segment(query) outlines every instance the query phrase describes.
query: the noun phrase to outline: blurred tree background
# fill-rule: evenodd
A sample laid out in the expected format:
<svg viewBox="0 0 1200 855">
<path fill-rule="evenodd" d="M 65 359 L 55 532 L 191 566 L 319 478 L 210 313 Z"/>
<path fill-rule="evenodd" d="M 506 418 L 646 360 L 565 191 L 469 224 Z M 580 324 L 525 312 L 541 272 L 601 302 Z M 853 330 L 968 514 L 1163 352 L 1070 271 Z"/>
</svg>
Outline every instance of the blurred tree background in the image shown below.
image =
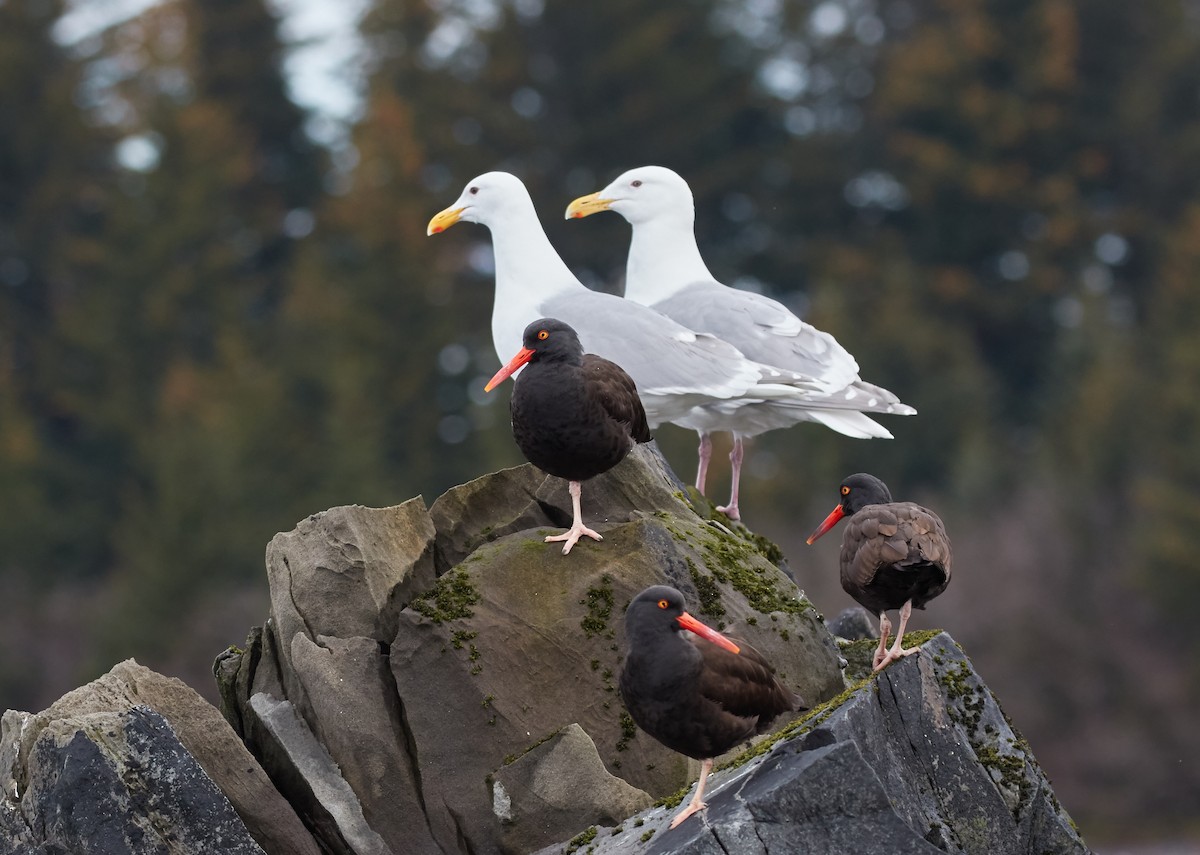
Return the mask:
<svg viewBox="0 0 1200 855">
<path fill-rule="evenodd" d="M 691 0 L 668 4 L 550 0 L 372 0 L 361 19 L 361 116 L 329 146 L 313 142 L 313 118 L 289 99 L 277 9 L 261 0 L 169 0 L 81 40 L 61 37 L 62 0 L 0 0 L 0 707 L 38 708 L 129 655 L 212 694 L 209 661 L 267 612 L 262 547 L 305 515 L 339 503 L 392 504 L 521 461 L 508 433 L 505 397 L 480 394 L 492 370 L 490 241 L 481 227 L 465 225 L 431 241 L 423 227 L 476 173 L 503 168 L 523 177 L 563 258 L 593 287 L 619 291 L 629 230 L 616 214 L 566 224 L 564 205 L 634 165 L 668 164 L 692 182 L 701 247 L 720 279 L 778 297 L 855 352 L 865 378 L 893 389 L 921 415 L 888 421 L 894 442 L 855 442 L 810 424 L 756 440 L 743 493 L 748 523 L 782 543 L 803 588 L 830 614 L 851 603 L 836 584 L 836 537 L 807 550 L 802 539 L 834 503 L 840 477 L 863 469 L 943 513 L 956 544 L 956 581 L 919 624 L 945 626 L 962 642 L 1027 737 L 1090 841 L 1198 834 L 1200 642 L 1189 621 L 1200 585 L 1200 3 L 1187 0 Z M 658 438 L 685 478 L 692 474 L 694 435 L 664 426 Z M 727 488 L 727 466 L 716 466 L 715 497 Z"/>
</svg>

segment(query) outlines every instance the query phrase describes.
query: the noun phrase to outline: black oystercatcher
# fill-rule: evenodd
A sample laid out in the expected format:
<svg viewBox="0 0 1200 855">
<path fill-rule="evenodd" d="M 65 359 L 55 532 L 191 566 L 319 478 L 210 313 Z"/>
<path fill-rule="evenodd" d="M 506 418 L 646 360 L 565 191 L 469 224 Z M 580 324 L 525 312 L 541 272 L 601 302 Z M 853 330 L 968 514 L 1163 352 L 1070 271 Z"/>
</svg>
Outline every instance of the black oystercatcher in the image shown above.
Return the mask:
<svg viewBox="0 0 1200 855">
<path fill-rule="evenodd" d="M 582 535 L 601 541 L 601 535 L 583 525 L 581 509 L 581 482 L 611 469 L 626 456 L 635 443 L 651 441 L 646 416 L 633 379 L 618 365 L 594 354 L 585 354 L 574 328 L 556 319 L 542 318 L 528 325 L 523 333 L 523 347 L 486 385 L 487 392 L 523 366 L 528 366 L 516 380 L 510 406 L 514 439 L 526 458 L 535 466 L 548 473 L 568 480 L 574 515 L 573 525 L 565 534 L 545 537 L 547 542 L 564 541 L 563 554 L 567 554 Z"/>
<path fill-rule="evenodd" d="M 841 501 L 806 541 L 810 545 L 844 517 L 850 517 L 843 538 L 840 559 L 840 578 L 843 589 L 864 607 L 880 617 L 880 643 L 873 660 L 876 672 L 891 662 L 919 651 L 919 647 L 904 649 L 902 643 L 905 628 L 913 607 L 924 609 L 926 603 L 944 591 L 950 581 L 952 558 L 951 546 L 941 519 L 932 511 L 911 502 L 893 502 L 886 484 L 870 474 L 860 473 L 848 477 L 840 485 Z M 901 614 L 894 645 L 886 649 L 891 626 L 885 611 L 899 608 Z"/>
<path fill-rule="evenodd" d="M 733 434 L 731 499 L 719 509 L 732 519 L 739 520 L 739 485 L 745 438 L 811 420 L 854 438 L 891 438 L 891 432 L 863 413 L 909 415 L 916 412 L 887 390 L 861 380 L 856 360 L 833 336 L 804 322 L 784 305 L 765 296 L 721 284 L 707 268 L 696 242 L 694 198 L 686 181 L 670 169 L 650 165 L 625 172 L 599 192 L 574 200 L 566 210 L 568 220 L 607 210 L 617 212 L 633 226 L 624 289 L 624 298 L 651 308 L 693 330 L 714 335 L 738 348 L 746 357 L 809 388 L 807 395 L 775 397 L 751 406 L 732 408 L 717 400 L 697 409 L 685 426 L 698 430 L 700 441 L 696 488 L 703 494 L 711 449 L 711 431 L 729 431 Z"/>
<path fill-rule="evenodd" d="M 641 592 L 631 603 L 626 614 L 626 632 L 629 648 L 619 680 L 620 694 L 629 713 L 639 727 L 672 750 L 702 761 L 701 773 L 694 798 L 671 822 L 672 829 L 704 806 L 703 793 L 713 758 L 766 729 L 779 714 L 804 708 L 801 698 L 781 683 L 766 660 L 750 646 L 727 637 L 699 622 L 685 611 L 682 593 L 668 586 L 653 586 Z M 684 628 L 699 638 L 682 635 Z"/>
</svg>

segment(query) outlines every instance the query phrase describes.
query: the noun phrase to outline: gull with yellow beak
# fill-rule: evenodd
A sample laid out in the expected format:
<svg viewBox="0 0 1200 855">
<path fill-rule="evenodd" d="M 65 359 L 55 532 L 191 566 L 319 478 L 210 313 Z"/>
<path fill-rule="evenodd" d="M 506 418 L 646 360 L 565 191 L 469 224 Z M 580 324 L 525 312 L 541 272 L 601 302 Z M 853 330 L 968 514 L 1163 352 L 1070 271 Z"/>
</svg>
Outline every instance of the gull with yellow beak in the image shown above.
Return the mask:
<svg viewBox="0 0 1200 855">
<path fill-rule="evenodd" d="M 734 409 L 765 398 L 801 396 L 810 390 L 791 385 L 792 377 L 747 359 L 737 348 L 713 335 L 697 333 L 645 306 L 612 295 L 590 291 L 573 275 L 551 245 L 539 221 L 527 189 L 517 177 L 504 172 L 489 172 L 471 180 L 453 204 L 432 218 L 426 233 L 437 234 L 460 222 L 475 222 L 490 229 L 495 256 L 495 295 L 492 318 L 493 343 L 502 363 L 521 347 L 525 326 L 542 317 L 557 318 L 574 328 L 586 351 L 619 363 L 635 381 L 651 428 L 668 421 L 693 429 L 696 409 L 717 400 Z"/>
<path fill-rule="evenodd" d="M 728 431 L 733 433 L 731 500 L 722 510 L 733 519 L 739 519 L 739 487 L 745 437 L 806 421 L 815 421 L 853 438 L 891 438 L 891 432 L 863 413 L 910 415 L 916 411 L 887 390 L 861 380 L 856 360 L 829 334 L 807 324 L 780 303 L 764 296 L 728 287 L 714 277 L 702 259 L 694 234 L 694 204 L 691 190 L 682 177 L 665 167 L 648 166 L 627 171 L 603 189 L 575 200 L 567 207 L 566 219 L 578 219 L 606 209 L 617 212 L 633 226 L 626 273 L 625 299 L 655 310 L 688 328 L 715 336 L 735 346 L 753 361 L 784 373 L 807 377 L 813 391 L 801 398 L 778 398 L 745 408 L 710 407 L 709 430 L 697 429 L 700 436 L 697 488 L 703 493 L 711 450 L 710 430 Z"/>
</svg>

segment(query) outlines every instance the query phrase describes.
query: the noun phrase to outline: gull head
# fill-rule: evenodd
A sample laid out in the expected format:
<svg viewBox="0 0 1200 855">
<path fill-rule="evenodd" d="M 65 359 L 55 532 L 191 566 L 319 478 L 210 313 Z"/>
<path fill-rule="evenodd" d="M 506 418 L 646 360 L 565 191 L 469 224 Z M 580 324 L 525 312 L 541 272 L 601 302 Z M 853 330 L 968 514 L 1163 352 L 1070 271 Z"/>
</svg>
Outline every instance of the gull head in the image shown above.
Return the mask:
<svg viewBox="0 0 1200 855">
<path fill-rule="evenodd" d="M 686 181 L 672 170 L 659 166 L 643 166 L 625 172 L 600 191 L 574 200 L 568 207 L 565 215 L 567 219 L 581 218 L 605 210 L 616 211 L 633 225 L 658 219 L 675 219 L 690 225 L 694 219 L 694 204 L 691 191 Z"/>
<path fill-rule="evenodd" d="M 506 218 L 528 216 L 533 210 L 532 201 L 526 188 L 520 179 L 508 172 L 487 172 L 469 181 L 456 201 L 431 219 L 427 228 L 427 235 L 437 234 L 461 221 L 478 223 L 489 228 Z"/>
</svg>

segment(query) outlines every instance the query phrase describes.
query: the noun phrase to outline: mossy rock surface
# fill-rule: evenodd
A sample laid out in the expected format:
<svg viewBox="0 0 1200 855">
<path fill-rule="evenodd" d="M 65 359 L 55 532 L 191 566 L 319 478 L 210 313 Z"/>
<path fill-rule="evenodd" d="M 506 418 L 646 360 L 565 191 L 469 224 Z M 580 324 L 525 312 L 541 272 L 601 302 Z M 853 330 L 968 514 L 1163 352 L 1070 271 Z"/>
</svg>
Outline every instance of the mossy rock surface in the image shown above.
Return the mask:
<svg viewBox="0 0 1200 855">
<path fill-rule="evenodd" d="M 640 446 L 617 468 L 583 485 L 584 520 L 604 536 L 600 543 L 585 539 L 564 557 L 560 545 L 543 541 L 570 521 L 567 483 L 526 466 L 487 476 L 450 491 L 432 505 L 439 578 L 401 613 L 397 635 L 390 648 L 391 669 L 404 712 L 406 739 L 420 764 L 424 800 L 435 837 L 449 848 L 453 837 L 465 837 L 477 851 L 492 851 L 519 837 L 497 812 L 481 782 L 569 724 L 576 723 L 595 745 L 606 771 L 657 798 L 676 790 L 697 772 L 698 764 L 668 750 L 633 726 L 616 691 L 625 645 L 623 624 L 626 605 L 646 586 L 668 583 L 682 591 L 696 616 L 751 643 L 773 662 L 782 678 L 814 704 L 843 689 L 838 650 L 808 600 L 750 537 L 696 514 L 688 496 L 653 445 Z"/>
</svg>

